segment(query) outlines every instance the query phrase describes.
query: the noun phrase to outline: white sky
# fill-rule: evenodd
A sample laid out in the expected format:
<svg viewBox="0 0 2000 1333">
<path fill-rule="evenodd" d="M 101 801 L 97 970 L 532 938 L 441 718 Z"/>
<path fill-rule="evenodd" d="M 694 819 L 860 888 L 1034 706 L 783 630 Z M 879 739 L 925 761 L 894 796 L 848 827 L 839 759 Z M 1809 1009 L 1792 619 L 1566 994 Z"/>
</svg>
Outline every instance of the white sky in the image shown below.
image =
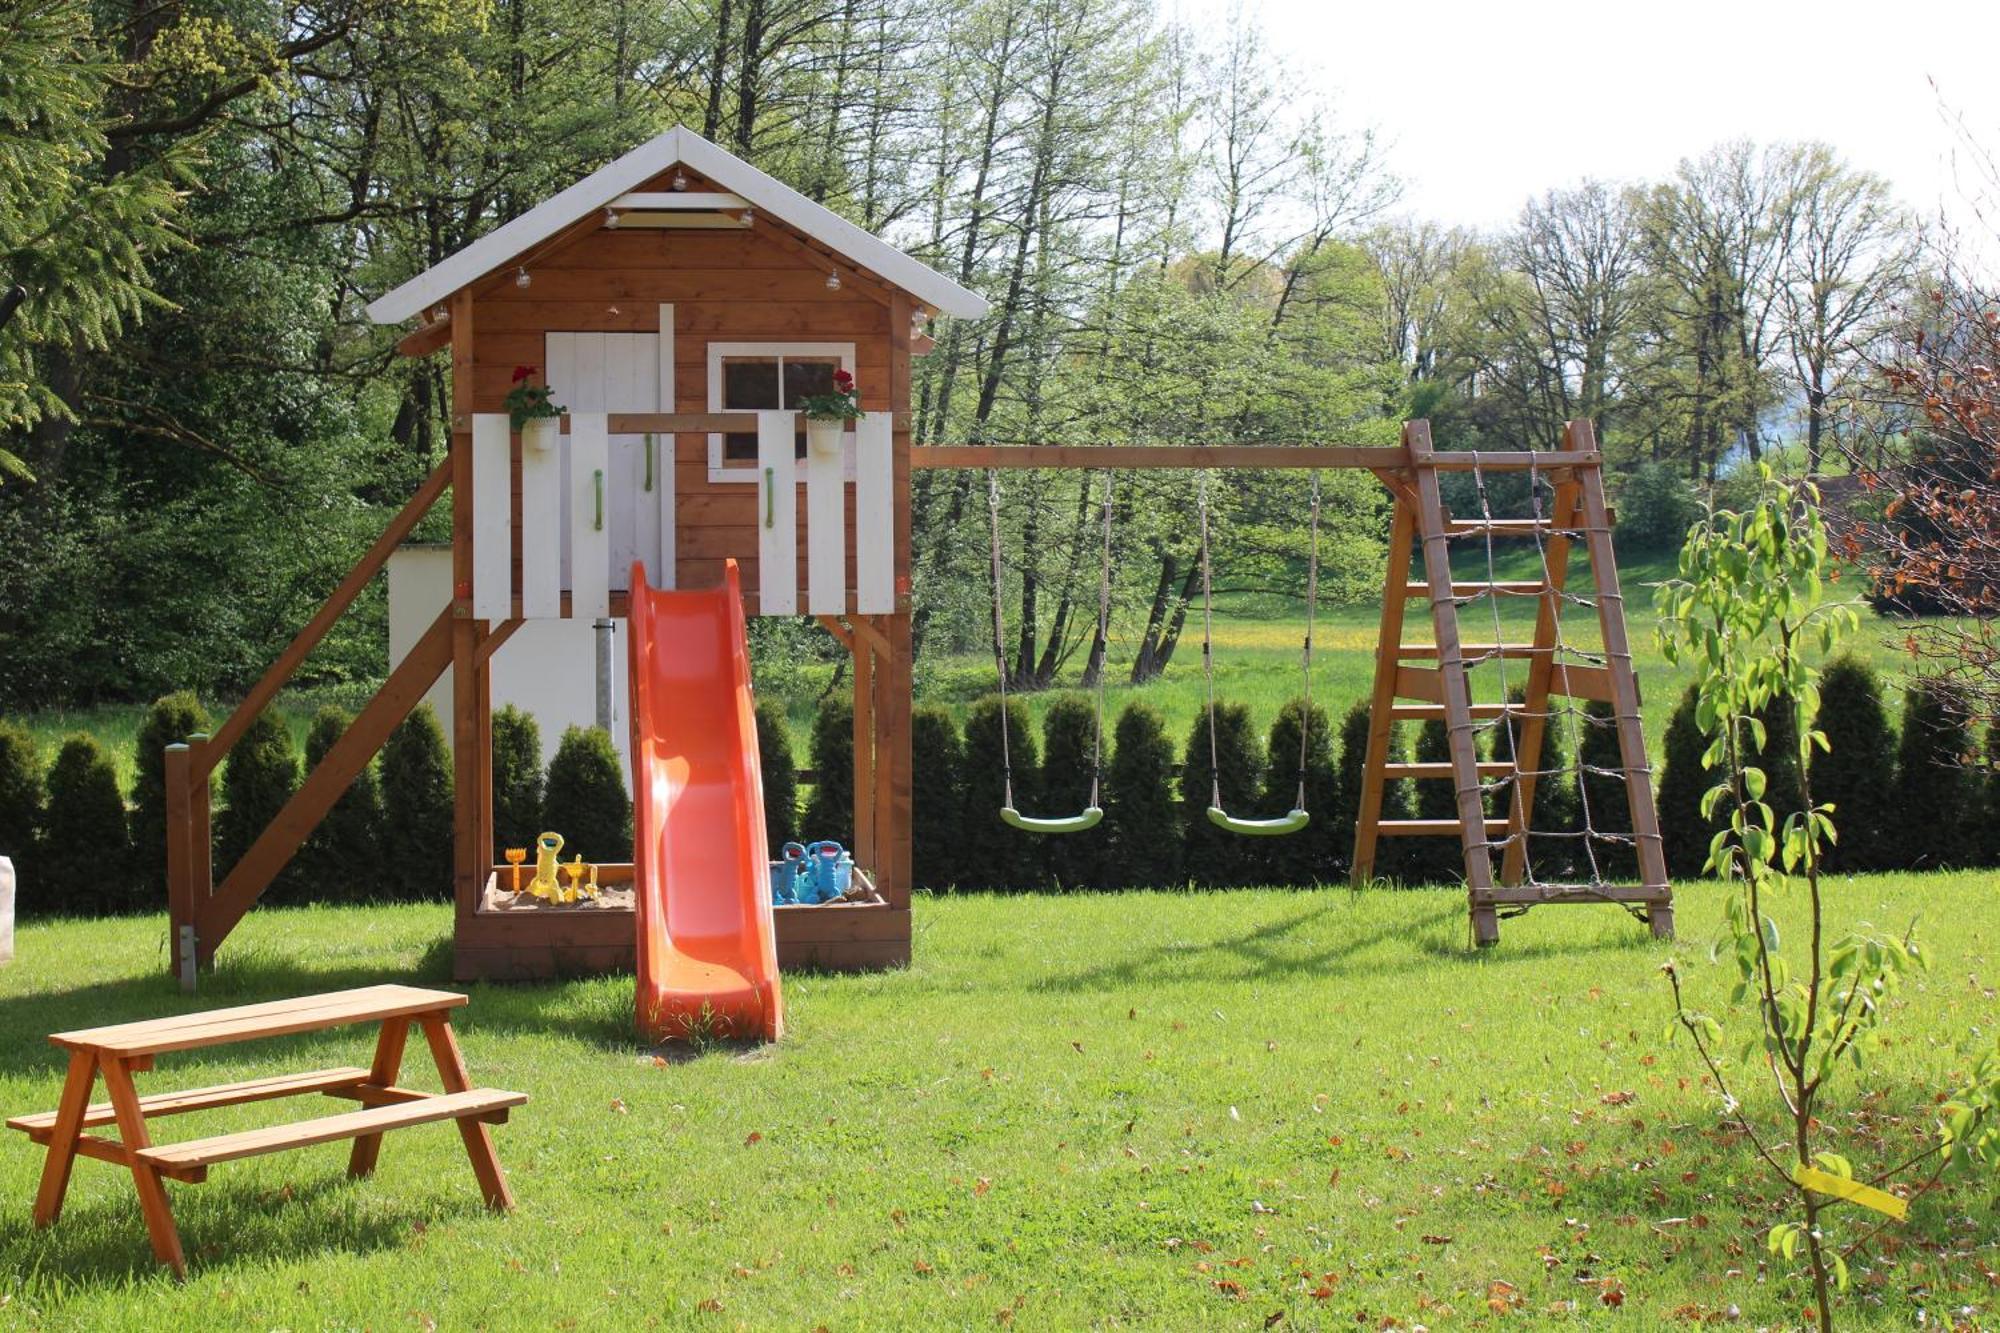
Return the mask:
<svg viewBox="0 0 2000 1333">
<path fill-rule="evenodd" d="M 1820 139 L 1852 162 L 1889 179 L 1912 210 L 1972 227 L 1966 196 L 1983 192 L 1943 114 L 1961 114 L 1979 141 L 2000 155 L 2000 0 L 1820 0 L 1650 0 L 1432 0 L 1419 6 L 1368 0 L 1170 0 L 1166 8 L 1197 24 L 1225 24 L 1236 5 L 1261 19 L 1272 51 L 1296 76 L 1337 97 L 1343 121 L 1377 126 L 1389 143 L 1388 163 L 1405 182 L 1404 211 L 1444 222 L 1488 227 L 1510 222 L 1528 196 L 1590 176 L 1617 182 L 1665 177 L 1679 160 L 1726 139 Z M 1993 225 L 1976 248 L 2000 254 Z"/>
</svg>

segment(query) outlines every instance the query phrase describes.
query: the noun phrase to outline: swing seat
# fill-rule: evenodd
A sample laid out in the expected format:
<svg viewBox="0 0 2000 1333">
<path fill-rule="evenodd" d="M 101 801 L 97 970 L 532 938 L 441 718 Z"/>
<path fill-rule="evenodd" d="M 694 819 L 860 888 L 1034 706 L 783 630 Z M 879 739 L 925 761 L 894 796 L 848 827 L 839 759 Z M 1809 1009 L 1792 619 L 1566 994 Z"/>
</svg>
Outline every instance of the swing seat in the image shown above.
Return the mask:
<svg viewBox="0 0 2000 1333">
<path fill-rule="evenodd" d="M 1075 816 L 1064 818 L 1040 818 L 1024 816 L 1011 806 L 1003 806 L 1000 812 L 1001 821 L 1018 830 L 1036 833 L 1059 834 L 1081 832 L 1096 826 L 1102 820 L 1103 812 L 1100 807 L 1092 806 Z"/>
<path fill-rule="evenodd" d="M 1231 833 L 1249 836 L 1281 836 L 1296 832 L 1306 827 L 1311 819 L 1307 810 L 1296 808 L 1280 818 L 1257 820 L 1236 818 L 1231 816 L 1218 806 L 1211 806 L 1206 810 L 1210 822 Z"/>
</svg>

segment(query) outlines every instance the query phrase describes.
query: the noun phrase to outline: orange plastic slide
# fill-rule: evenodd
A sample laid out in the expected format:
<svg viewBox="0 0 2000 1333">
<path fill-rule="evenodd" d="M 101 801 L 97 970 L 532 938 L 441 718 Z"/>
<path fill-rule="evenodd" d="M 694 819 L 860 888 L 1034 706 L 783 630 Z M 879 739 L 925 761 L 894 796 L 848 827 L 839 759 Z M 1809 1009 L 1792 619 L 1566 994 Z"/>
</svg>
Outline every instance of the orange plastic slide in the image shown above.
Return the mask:
<svg viewBox="0 0 2000 1333">
<path fill-rule="evenodd" d="M 737 565 L 729 561 L 721 588 L 687 591 L 652 590 L 639 563 L 632 569 L 630 622 L 631 755 L 634 778 L 635 878 L 637 929 L 637 1021 L 642 1032 L 654 1042 L 705 1033 L 776 1041 L 783 1025 L 746 627 Z"/>
</svg>

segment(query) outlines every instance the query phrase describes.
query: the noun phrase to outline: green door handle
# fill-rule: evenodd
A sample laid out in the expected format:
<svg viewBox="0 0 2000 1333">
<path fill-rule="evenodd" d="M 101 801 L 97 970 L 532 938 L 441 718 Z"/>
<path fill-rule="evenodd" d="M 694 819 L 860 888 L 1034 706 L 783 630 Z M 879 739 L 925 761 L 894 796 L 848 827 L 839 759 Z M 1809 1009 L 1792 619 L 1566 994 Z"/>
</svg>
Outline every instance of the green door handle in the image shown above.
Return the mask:
<svg viewBox="0 0 2000 1333">
<path fill-rule="evenodd" d="M 649 432 L 645 436 L 645 476 L 643 489 L 647 492 L 652 492 L 654 485 L 656 439 L 655 435 Z"/>
<path fill-rule="evenodd" d="M 765 467 L 764 472 L 766 503 L 766 513 L 764 523 L 766 529 L 774 528 L 775 518 L 775 471 L 773 467 Z"/>
<path fill-rule="evenodd" d="M 595 495 L 595 509 L 594 530 L 602 531 L 604 524 L 604 473 L 602 469 L 596 469 L 593 474 Z"/>
</svg>

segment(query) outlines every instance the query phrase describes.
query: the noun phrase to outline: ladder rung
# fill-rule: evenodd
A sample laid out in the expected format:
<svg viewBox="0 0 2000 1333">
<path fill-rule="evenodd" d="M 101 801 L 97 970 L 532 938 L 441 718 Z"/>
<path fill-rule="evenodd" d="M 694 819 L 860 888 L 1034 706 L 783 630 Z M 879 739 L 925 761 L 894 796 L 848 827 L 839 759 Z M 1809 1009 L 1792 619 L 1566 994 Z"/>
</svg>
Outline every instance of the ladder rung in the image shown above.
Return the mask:
<svg viewBox="0 0 2000 1333">
<path fill-rule="evenodd" d="M 1409 820 L 1386 820 L 1379 823 L 1377 829 L 1379 835 L 1389 837 L 1444 836 L 1460 836 L 1462 831 L 1461 821 L 1454 819 L 1413 819 Z M 1504 819 L 1484 820 L 1485 835 L 1504 834 L 1508 828 L 1508 821 Z"/>
<path fill-rule="evenodd" d="M 1393 763 L 1384 764 L 1383 774 L 1388 778 L 1447 779 L 1454 777 L 1454 766 L 1448 762 Z M 1514 764 L 1502 761 L 1486 761 L 1475 764 L 1480 777 L 1507 776 L 1515 771 Z"/>
<path fill-rule="evenodd" d="M 1447 532 L 1454 534 L 1475 534 L 1486 533 L 1498 537 L 1531 537 L 1538 533 L 1552 534 L 1558 531 L 1576 531 L 1575 527 L 1558 529 L 1551 518 L 1539 519 L 1454 519 L 1447 522 Z"/>
<path fill-rule="evenodd" d="M 1542 647 L 1529 643 L 1462 643 L 1460 647 L 1461 660 L 1469 663 L 1477 659 L 1500 657 L 1517 659 L 1552 654 L 1554 649 L 1553 645 Z M 1408 659 L 1436 659 L 1440 653 L 1436 644 L 1405 644 L 1398 648 L 1398 657 Z"/>
<path fill-rule="evenodd" d="M 1426 720 L 1443 719 L 1447 717 L 1446 707 L 1441 704 L 1394 704 L 1390 710 L 1391 718 L 1397 720 Z M 1468 706 L 1469 716 L 1475 720 L 1497 719 L 1505 715 L 1525 712 L 1524 706 L 1518 704 L 1474 703 Z"/>
<path fill-rule="evenodd" d="M 1538 581 L 1502 581 L 1496 582 L 1477 581 L 1473 582 L 1452 582 L 1451 595 L 1455 598 L 1482 596 L 1489 593 L 1502 596 L 1539 596 L 1550 590 L 1545 583 Z M 1406 597 L 1427 599 L 1431 593 L 1428 582 L 1412 582 L 1406 584 Z"/>
</svg>

